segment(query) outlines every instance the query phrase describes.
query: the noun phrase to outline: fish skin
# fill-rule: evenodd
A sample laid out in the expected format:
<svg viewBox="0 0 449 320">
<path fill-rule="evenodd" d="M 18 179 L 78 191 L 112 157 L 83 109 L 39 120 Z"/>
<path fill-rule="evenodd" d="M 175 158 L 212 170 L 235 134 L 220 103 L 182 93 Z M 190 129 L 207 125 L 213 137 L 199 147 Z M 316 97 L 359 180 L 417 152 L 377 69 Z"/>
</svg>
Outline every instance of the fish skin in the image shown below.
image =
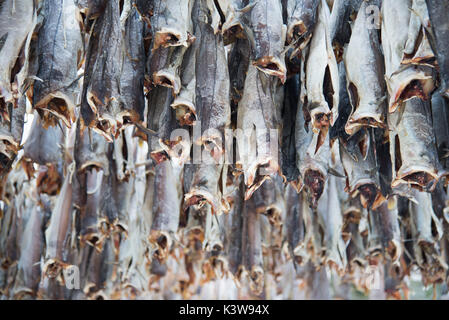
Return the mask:
<svg viewBox="0 0 449 320">
<path fill-rule="evenodd" d="M 314 132 L 320 132 L 323 136 L 327 134 L 329 126 L 333 126 L 338 117 L 339 89 L 338 67 L 329 36 L 329 22 L 330 16 L 329 9 L 325 1 L 322 0 L 318 8 L 319 15 L 312 39 L 310 43 L 310 49 L 307 60 L 306 67 L 306 79 L 307 101 L 306 107 L 311 116 L 312 128 Z"/>
<path fill-rule="evenodd" d="M 41 274 L 40 260 L 44 252 L 45 237 L 44 230 L 46 219 L 46 212 L 48 205 L 35 203 L 24 229 L 24 235 L 21 240 L 22 253 L 18 262 L 18 273 L 17 277 L 21 280 L 16 280 L 14 292 L 15 297 L 22 299 L 28 295 L 32 297 L 36 296 L 38 291 Z M 42 199 L 43 203 L 44 202 L 49 200 Z"/>
<path fill-rule="evenodd" d="M 438 157 L 440 162 L 445 170 L 449 170 L 449 161 L 447 156 L 449 149 L 449 116 L 448 112 L 449 104 L 449 100 L 443 97 L 439 91 L 435 91 L 432 97 L 431 103 L 432 117 L 432 121 L 435 137 L 438 153 Z"/>
<path fill-rule="evenodd" d="M 112 141 L 111 135 L 116 135 L 124 120 L 121 114 L 122 111 L 120 95 L 120 79 L 122 38 L 119 9 L 117 1 L 108 1 L 104 13 L 95 20 L 92 32 L 89 41 L 86 57 L 85 69 L 82 94 L 81 99 L 81 112 L 82 124 L 91 128 L 104 136 L 108 141 Z"/>
<path fill-rule="evenodd" d="M 404 103 L 406 104 L 402 106 L 403 110 L 402 117 L 399 111 L 389 115 L 390 141 L 390 156 L 396 161 L 392 162 L 393 170 L 393 176 L 392 187 L 394 188 L 404 184 L 411 184 L 411 186 L 420 189 L 426 189 L 433 190 L 437 182 L 444 173 L 441 169 L 438 159 L 438 154 L 436 148 L 431 119 L 431 114 L 429 102 L 416 97 Z"/>
<path fill-rule="evenodd" d="M 295 122 L 291 120 L 296 117 L 298 107 L 297 102 L 299 98 L 299 75 L 296 75 L 289 79 L 288 79 L 285 86 L 284 103 L 282 114 L 283 123 L 282 128 L 282 140 L 281 144 L 282 148 L 281 150 L 282 154 L 281 163 L 282 173 L 287 182 L 297 180 L 299 174 L 299 170 L 296 166 L 295 130 Z"/>
<path fill-rule="evenodd" d="M 441 85 L 440 88 L 441 94 L 448 98 L 449 98 L 449 51 L 448 47 L 449 39 L 449 28 L 446 14 L 449 10 L 449 2 L 446 0 L 434 1 L 426 0 L 427 7 L 434 36 L 434 49 L 436 53 L 439 67 Z"/>
<path fill-rule="evenodd" d="M 426 100 L 435 87 L 433 77 L 433 68 L 426 66 L 402 65 L 404 49 L 409 37 L 408 32 L 408 28 L 404 28 L 404 25 L 409 26 L 411 14 L 412 0 L 397 1 L 387 0 L 382 2 L 382 20 L 381 39 L 385 60 L 385 76 L 389 97 L 388 108 L 390 113 L 394 112 L 402 103 L 416 96 Z"/>
<path fill-rule="evenodd" d="M 76 0 L 76 3 L 80 11 L 85 14 L 86 18 L 90 20 L 96 19 L 97 18 L 104 13 L 107 4 L 107 0 Z"/>
<path fill-rule="evenodd" d="M 305 201 L 304 192 L 302 191 L 298 193 L 294 188 L 294 187 L 289 184 L 286 188 L 286 222 L 284 228 L 285 236 L 288 242 L 290 254 L 294 262 L 295 266 L 299 265 L 300 266 L 307 262 L 307 254 L 305 246 L 305 225 L 303 211 L 307 209 L 307 202 Z"/>
<path fill-rule="evenodd" d="M 386 128 L 385 117 L 386 87 L 384 77 L 384 64 L 378 32 L 377 30 L 367 28 L 366 23 L 367 18 L 365 14 L 368 4 L 366 1 L 361 6 L 356 20 L 352 28 L 353 32 L 348 45 L 344 54 L 347 80 L 347 89 L 349 94 L 352 107 L 352 111 L 345 128 L 346 132 L 351 135 L 361 128 L 366 127 L 373 127 Z"/>
<path fill-rule="evenodd" d="M 76 131 L 75 149 L 74 156 L 77 166 L 78 173 L 90 167 L 92 167 L 104 170 L 105 172 L 109 172 L 108 151 L 109 153 L 110 146 L 104 137 L 91 129 L 87 128 L 83 130 L 78 124 Z"/>
<path fill-rule="evenodd" d="M 39 30 L 37 42 L 37 62 L 39 66 L 36 76 L 40 79 L 34 81 L 33 92 L 33 104 L 35 108 L 40 108 L 55 115 L 61 119 L 66 126 L 70 127 L 75 120 L 75 108 L 77 101 L 78 90 L 77 81 L 78 77 L 77 73 L 83 54 L 83 44 L 80 26 L 76 17 L 76 7 L 73 1 L 53 0 L 44 1 L 43 8 L 44 21 Z"/>
<path fill-rule="evenodd" d="M 24 158 L 41 165 L 47 165 L 51 164 L 56 165 L 62 165 L 64 154 L 64 137 L 65 133 L 60 121 L 56 119 L 53 125 L 45 122 L 37 112 L 35 112 L 31 129 L 30 134 L 24 146 Z"/>
<path fill-rule="evenodd" d="M 189 37 L 191 36 L 191 23 L 190 19 L 193 1 L 189 0 L 184 1 L 168 0 L 155 0 L 153 4 L 153 14 L 150 18 L 152 29 L 153 39 L 153 50 L 155 50 L 162 46 L 162 47 L 175 46 L 188 46 Z"/>
<path fill-rule="evenodd" d="M 317 18 L 317 9 L 320 2 L 319 0 L 314 0 L 310 1 L 304 0 L 287 0 L 287 43 L 291 44 L 292 42 L 296 42 L 295 46 L 298 48 L 302 48 L 306 46 L 310 40 L 314 29 Z"/>
<path fill-rule="evenodd" d="M 231 84 L 230 89 L 231 119 L 232 124 L 235 125 L 237 120 L 238 109 L 238 105 L 242 98 L 244 90 L 244 86 L 247 72 L 249 67 L 250 49 L 250 45 L 248 39 L 237 39 L 231 51 L 228 56 L 228 65 L 230 81 Z"/>
<path fill-rule="evenodd" d="M 250 287 L 252 292 L 257 295 L 261 294 L 264 286 L 264 278 L 263 261 L 261 240 L 261 223 L 259 215 L 255 210 L 254 199 L 252 198 L 244 202 L 243 217 L 242 249 L 243 257 L 243 264 L 250 278 Z"/>
<path fill-rule="evenodd" d="M 27 37 L 34 27 L 35 4 L 33 0 L 18 0 L 16 1 L 4 1 L 0 9 L 0 31 L 0 37 L 2 44 L 0 50 L 0 98 L 2 105 L 14 101 L 16 93 L 15 93 L 11 83 L 16 79 L 11 79 L 12 71 L 18 58 L 20 60 L 21 52 L 24 47 Z"/>
<path fill-rule="evenodd" d="M 231 195 L 232 199 L 232 204 L 231 209 L 228 215 L 226 215 L 226 223 L 227 229 L 225 247 L 227 252 L 229 268 L 232 274 L 237 275 L 242 265 L 243 253 L 242 240 L 243 242 L 243 225 L 244 217 L 243 213 L 244 205 L 244 194 L 245 186 L 241 175 L 236 180 L 237 187 Z"/>
<path fill-rule="evenodd" d="M 260 70 L 268 74 L 279 78 L 283 84 L 286 79 L 286 68 L 284 58 L 283 46 L 286 38 L 286 27 L 283 23 L 281 2 L 276 0 L 265 0 L 256 2 L 248 14 L 248 23 L 245 29 L 248 38 L 251 44 L 252 50 L 251 58 L 255 66 Z"/>
<path fill-rule="evenodd" d="M 332 6 L 331 14 L 330 19 L 330 36 L 332 44 L 339 47 L 343 48 L 350 40 L 352 32 L 350 24 L 351 19 L 351 15 L 358 12 L 362 2 L 362 0 L 335 0 Z M 370 3 L 375 5 L 377 1 L 373 1 L 371 0 Z"/>
<path fill-rule="evenodd" d="M 122 69 L 120 79 L 120 92 L 124 105 L 124 110 L 134 110 L 130 113 L 135 113 L 138 117 L 135 121 L 143 121 L 144 119 L 145 100 L 143 91 L 145 72 L 145 64 L 146 60 L 144 42 L 144 21 L 140 19 L 140 16 L 136 8 L 133 6 L 127 19 L 124 26 L 125 30 L 123 42 L 123 56 Z"/>
</svg>

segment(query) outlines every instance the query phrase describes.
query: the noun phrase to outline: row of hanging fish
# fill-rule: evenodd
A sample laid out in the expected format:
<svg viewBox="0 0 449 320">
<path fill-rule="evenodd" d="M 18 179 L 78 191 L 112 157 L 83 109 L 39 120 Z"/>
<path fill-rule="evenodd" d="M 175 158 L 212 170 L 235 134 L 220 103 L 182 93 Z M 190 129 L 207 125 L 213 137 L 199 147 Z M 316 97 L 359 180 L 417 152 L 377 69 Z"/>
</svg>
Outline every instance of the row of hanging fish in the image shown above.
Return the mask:
<svg viewBox="0 0 449 320">
<path fill-rule="evenodd" d="M 0 2 L 0 293 L 1 299 L 350 299 L 354 290 L 372 297 L 408 299 L 410 279 L 419 273 L 423 286 L 449 284 L 449 195 L 447 185 L 449 173 L 449 1 L 445 0 L 8 0 Z"/>
</svg>

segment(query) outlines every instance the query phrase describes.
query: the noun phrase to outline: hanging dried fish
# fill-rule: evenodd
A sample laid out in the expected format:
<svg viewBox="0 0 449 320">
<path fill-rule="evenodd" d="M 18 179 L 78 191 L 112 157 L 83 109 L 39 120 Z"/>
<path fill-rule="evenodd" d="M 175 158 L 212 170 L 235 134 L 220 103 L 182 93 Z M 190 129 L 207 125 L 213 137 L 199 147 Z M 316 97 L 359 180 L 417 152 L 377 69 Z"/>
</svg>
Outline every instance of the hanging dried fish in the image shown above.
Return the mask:
<svg viewBox="0 0 449 320">
<path fill-rule="evenodd" d="M 320 2 L 319 0 L 305 1 L 307 0 L 287 0 L 287 43 L 294 43 L 296 48 L 302 50 L 309 42 L 312 36 L 317 18 L 317 9 Z"/>
<path fill-rule="evenodd" d="M 433 131 L 431 124 L 429 103 L 420 99 L 415 97 L 405 103 L 403 113 L 396 112 L 389 117 L 390 139 L 390 154 L 392 159 L 393 171 L 393 176 L 392 187 L 394 188 L 404 184 L 411 184 L 412 186 L 420 189 L 433 190 L 440 177 L 443 173 L 440 169 Z"/>
<path fill-rule="evenodd" d="M 171 249 L 174 240 L 175 234 L 178 229 L 180 210 L 180 202 L 181 202 L 179 186 L 177 182 L 181 171 L 174 164 L 167 160 L 155 165 L 155 173 L 154 188 L 155 192 L 154 196 L 153 213 L 154 216 L 151 228 L 150 241 L 154 244 L 156 248 L 153 256 L 158 260 L 163 263 L 167 258 L 168 253 Z"/>
<path fill-rule="evenodd" d="M 112 142 L 111 135 L 115 136 L 120 127 L 127 121 L 132 122 L 138 118 L 137 114 L 128 110 L 123 111 L 121 106 L 122 102 L 120 96 L 120 79 L 122 38 L 120 20 L 119 3 L 115 1 L 108 1 L 105 8 L 104 13 L 95 20 L 89 41 L 86 57 L 81 106 L 82 124 L 90 127 L 104 136 L 107 140 Z"/>
<path fill-rule="evenodd" d="M 68 262 L 70 234 L 72 230 L 72 204 L 72 194 L 73 190 L 72 185 L 72 177 L 75 169 L 73 162 L 69 167 L 69 168 L 59 195 L 55 205 L 53 209 L 49 224 L 45 232 L 46 245 L 45 262 L 42 273 L 51 278 L 55 278 L 61 275 L 62 270 L 71 264 L 69 260 Z"/>
<path fill-rule="evenodd" d="M 337 177 L 330 175 L 327 183 L 325 187 L 325 192 L 322 198 L 318 201 L 318 205 L 316 210 L 313 214 L 317 215 L 320 223 L 324 231 L 324 237 L 323 241 L 324 245 L 322 249 L 324 252 L 324 263 L 327 264 L 341 274 L 345 271 L 347 261 L 345 247 L 342 237 L 343 223 L 343 219 L 340 207 L 340 203 L 338 198 L 338 194 L 336 181 Z"/>
<path fill-rule="evenodd" d="M 0 8 L 0 69 L 0 108 L 3 113 L 7 112 L 9 103 L 15 104 L 14 100 L 18 98 L 17 96 L 19 88 L 22 84 L 15 81 L 16 75 L 18 74 L 25 63 L 27 55 L 26 46 L 27 38 L 33 30 L 35 25 L 35 5 L 33 0 L 19 0 L 15 1 L 7 1 L 2 4 Z"/>
<path fill-rule="evenodd" d="M 156 0 L 153 5 L 153 14 L 150 19 L 153 37 L 153 51 L 160 47 L 179 46 L 183 46 L 187 47 L 192 33 L 190 19 L 192 7 L 194 1 L 190 0 L 182 1 L 171 0 L 167 1 L 163 0 Z"/>
<path fill-rule="evenodd" d="M 409 39 L 408 29 L 403 26 L 409 26 L 411 18 L 411 0 L 401 1 L 387 0 L 382 2 L 382 37 L 381 41 L 385 58 L 385 77 L 390 98 L 389 101 L 389 113 L 394 112 L 400 104 L 414 97 L 419 97 L 426 100 L 434 88 L 434 81 L 432 77 L 432 68 L 425 66 L 403 65 L 404 50 Z M 411 29 L 414 28 L 412 24 Z"/>
<path fill-rule="evenodd" d="M 448 54 L 449 32 L 447 26 L 447 13 L 449 9 L 449 3 L 446 1 L 434 1 L 426 0 L 427 7 L 430 19 L 431 27 L 433 31 L 434 41 L 433 49 L 435 50 L 438 61 L 440 76 L 441 86 L 440 90 L 441 94 L 449 98 L 449 52 Z M 429 28 L 425 24 L 424 28 Z"/>
<path fill-rule="evenodd" d="M 33 103 L 34 107 L 52 114 L 60 118 L 66 126 L 70 127 L 71 123 L 75 121 L 75 106 L 77 102 L 78 88 L 78 67 L 82 64 L 83 50 L 83 46 L 82 37 L 76 15 L 76 7 L 73 0 L 67 1 L 57 0 L 44 1 L 43 8 L 44 21 L 39 30 L 37 42 L 37 61 L 39 68 L 36 74 L 37 78 L 34 82 Z"/>
<path fill-rule="evenodd" d="M 360 132 L 360 135 L 354 136 L 348 141 L 347 148 L 340 144 L 340 154 L 346 177 L 346 190 L 352 197 L 356 197 L 360 194 L 361 205 L 362 204 L 364 208 L 371 208 L 375 209 L 386 199 L 382 196 L 375 156 L 375 147 L 374 142 L 369 132 L 364 133 Z M 348 152 L 346 148 L 353 151 L 352 154 Z M 366 135 L 368 137 L 362 137 Z"/>
<path fill-rule="evenodd" d="M 261 295 L 264 285 L 264 276 L 262 252 L 261 239 L 261 233 L 260 216 L 255 210 L 254 199 L 252 198 L 245 202 L 244 208 L 242 213 L 244 217 L 243 220 L 243 232 L 242 234 L 243 238 L 242 243 L 243 263 L 249 276 L 251 289 L 255 295 Z"/>
<path fill-rule="evenodd" d="M 424 283 L 434 283 L 445 279 L 446 270 L 449 268 L 441 257 L 440 249 L 437 241 L 441 239 L 443 232 L 441 223 L 436 216 L 432 208 L 431 195 L 427 193 L 416 191 L 414 193 L 417 203 L 410 201 L 410 210 L 412 221 L 412 234 L 414 238 L 414 248 L 417 265 L 422 269 L 423 279 Z"/>
<path fill-rule="evenodd" d="M 279 145 L 278 131 L 280 128 L 280 106 L 277 100 L 277 81 L 273 78 L 269 78 L 255 67 L 250 65 L 246 77 L 244 91 L 237 117 L 237 128 L 242 130 L 237 133 L 237 150 L 238 154 L 237 165 L 240 165 L 245 175 L 245 184 L 247 185 L 246 198 L 247 200 L 257 188 L 271 175 L 279 171 L 278 154 L 277 145 Z"/>
<path fill-rule="evenodd" d="M 289 184 L 286 188 L 286 206 L 287 210 L 286 215 L 286 220 L 284 225 L 285 233 L 289 246 L 289 250 L 295 265 L 302 266 L 308 259 L 305 240 L 305 232 L 304 211 L 308 209 L 308 205 L 305 200 L 305 196 L 303 190 L 298 194 L 296 190 Z"/>
<path fill-rule="evenodd" d="M 143 121 L 145 105 L 143 87 L 144 87 L 145 67 L 146 60 L 144 42 L 144 22 L 141 20 L 136 8 L 133 6 L 130 10 L 128 18 L 126 19 L 124 27 L 125 29 L 123 41 L 123 58 L 120 79 L 120 93 L 123 103 L 123 107 L 136 117 L 135 121 Z"/>
<path fill-rule="evenodd" d="M 229 74 L 226 59 L 226 53 L 221 35 L 215 35 L 212 28 L 207 22 L 210 17 L 210 13 L 205 6 L 204 0 L 199 0 L 194 10 L 198 11 L 195 22 L 196 23 L 195 34 L 199 43 L 195 58 L 195 64 L 196 68 L 195 72 L 196 82 L 195 107 L 197 112 L 197 117 L 201 124 L 201 134 L 200 139 L 194 136 L 194 143 L 203 144 L 216 160 L 220 159 L 223 153 L 222 141 L 224 134 L 224 130 L 230 125 L 229 78 Z"/>
<path fill-rule="evenodd" d="M 344 55 L 347 79 L 347 89 L 349 93 L 352 107 L 352 111 L 345 128 L 346 132 L 351 136 L 361 128 L 366 127 L 372 127 L 385 128 L 385 116 L 386 89 L 384 79 L 384 64 L 377 30 L 368 28 L 366 22 L 367 18 L 366 14 L 368 3 L 364 1 L 361 6 L 352 30 L 353 32 L 347 48 Z"/>
<path fill-rule="evenodd" d="M 318 8 L 318 18 L 313 37 L 310 44 L 310 49 L 307 60 L 306 67 L 306 79 L 307 101 L 305 101 L 305 106 L 310 116 L 313 132 L 320 132 L 322 142 L 327 134 L 329 126 L 334 124 L 338 117 L 339 90 L 338 68 L 330 40 L 329 33 L 329 24 L 330 16 L 329 9 L 325 1 L 322 0 Z"/>
<path fill-rule="evenodd" d="M 261 71 L 269 75 L 277 77 L 284 83 L 286 79 L 286 70 L 283 47 L 286 37 L 286 28 L 283 24 L 281 2 L 276 0 L 268 0 L 255 2 L 248 14 L 248 26 L 245 30 L 248 38 L 251 44 L 253 64 Z"/>
</svg>

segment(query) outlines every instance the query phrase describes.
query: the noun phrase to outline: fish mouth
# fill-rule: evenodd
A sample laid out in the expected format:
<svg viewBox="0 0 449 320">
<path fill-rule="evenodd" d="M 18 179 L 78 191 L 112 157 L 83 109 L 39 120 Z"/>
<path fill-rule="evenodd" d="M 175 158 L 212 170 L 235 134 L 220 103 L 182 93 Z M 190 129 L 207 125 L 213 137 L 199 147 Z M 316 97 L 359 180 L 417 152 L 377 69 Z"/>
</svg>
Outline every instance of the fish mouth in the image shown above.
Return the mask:
<svg viewBox="0 0 449 320">
<path fill-rule="evenodd" d="M 172 248 L 173 241 L 172 237 L 168 232 L 159 230 L 151 230 L 149 240 L 156 248 L 154 252 L 153 253 L 153 257 L 159 261 L 161 263 L 165 261 L 168 256 L 171 246 Z"/>
<path fill-rule="evenodd" d="M 71 100 L 68 96 L 61 92 L 58 92 L 47 95 L 35 104 L 35 108 L 43 110 L 48 112 L 60 119 L 68 128 L 71 128 L 71 124 L 76 120 L 75 113 L 75 106 Z"/>
<path fill-rule="evenodd" d="M 295 260 L 295 263 L 299 266 L 303 266 L 308 260 L 308 256 L 306 247 L 305 243 L 301 243 L 295 247 L 293 251 L 293 255 Z"/>
<path fill-rule="evenodd" d="M 343 212 L 344 224 L 345 225 L 349 225 L 347 224 L 353 223 L 358 225 L 360 222 L 362 216 L 362 212 L 359 207 L 354 206 L 352 206 L 348 208 Z"/>
<path fill-rule="evenodd" d="M 345 130 L 347 134 L 351 136 L 361 129 L 367 127 L 377 128 L 384 129 L 387 127 L 386 126 L 383 115 L 374 115 L 371 113 L 357 113 L 357 110 L 348 120 L 345 126 Z"/>
<path fill-rule="evenodd" d="M 23 287 L 16 290 L 15 290 L 13 298 L 15 300 L 21 300 L 32 299 L 36 297 L 36 294 L 34 290 L 29 288 Z"/>
<path fill-rule="evenodd" d="M 321 197 L 324 191 L 325 179 L 324 175 L 320 171 L 309 169 L 304 173 L 304 184 L 307 189 L 309 197 L 309 201 L 311 202 L 313 208 L 316 208 L 318 201 Z"/>
<path fill-rule="evenodd" d="M 360 200 L 363 208 L 366 208 L 375 210 L 386 200 L 383 196 L 379 187 L 375 183 L 368 179 L 364 179 L 359 181 L 350 193 L 354 197 L 360 194 Z"/>
<path fill-rule="evenodd" d="M 253 266 L 248 274 L 250 279 L 250 288 L 253 293 L 257 295 L 259 295 L 263 292 L 264 280 L 264 272 L 261 266 Z"/>
<path fill-rule="evenodd" d="M 93 247 L 97 252 L 101 252 L 103 248 L 105 236 L 93 230 L 97 228 L 93 227 L 90 227 L 91 231 L 87 231 L 85 234 L 80 236 L 80 243 L 85 244 L 87 244 Z"/>
<path fill-rule="evenodd" d="M 435 188 L 439 178 L 438 174 L 433 170 L 427 167 L 414 165 L 412 168 L 400 168 L 397 174 L 397 176 L 391 184 L 393 188 L 398 186 L 402 184 L 408 184 L 420 190 L 427 190 L 431 191 Z"/>
<path fill-rule="evenodd" d="M 240 39 L 244 39 L 245 38 L 243 26 L 241 25 L 240 21 L 236 20 L 234 20 L 227 23 L 226 21 L 222 28 L 223 40 L 225 46 L 233 42 L 238 38 Z"/>
<path fill-rule="evenodd" d="M 191 126 L 195 125 L 197 118 L 196 110 L 194 104 L 190 101 L 186 99 L 178 98 L 176 98 L 174 102 L 171 105 L 172 108 L 175 109 L 175 116 L 180 125 L 182 126 L 186 125 Z"/>
<path fill-rule="evenodd" d="M 393 262 L 397 262 L 402 254 L 402 249 L 400 243 L 399 244 L 397 240 L 390 240 L 386 248 L 386 252 L 387 254 Z"/>
<path fill-rule="evenodd" d="M 270 175 L 277 173 L 280 169 L 278 162 L 274 159 L 270 158 L 263 158 L 265 159 L 260 159 L 248 168 L 247 173 L 247 178 L 245 184 L 247 185 L 247 189 L 245 192 L 245 200 L 249 200 L 252 196 L 255 191 L 268 179 L 270 179 Z M 264 170 L 264 174 L 260 174 L 260 170 Z"/>
<path fill-rule="evenodd" d="M 285 83 L 286 79 L 286 69 L 285 62 L 281 62 L 278 58 L 267 56 L 260 58 L 253 62 L 253 63 L 256 67 L 256 68 L 265 73 L 272 76 L 277 77 L 280 79 L 282 84 Z"/>
<path fill-rule="evenodd" d="M 179 77 L 171 73 L 164 70 L 160 70 L 160 71 L 154 73 L 153 76 L 153 81 L 154 85 L 158 85 L 170 88 L 172 88 L 175 95 L 179 94 L 181 87 L 181 82 Z"/>
<path fill-rule="evenodd" d="M 59 191 L 62 185 L 62 178 L 59 174 L 57 169 L 55 165 L 49 164 L 50 165 L 40 166 L 36 180 L 36 186 L 39 193 L 45 193 L 49 195 L 56 195 Z"/>
<path fill-rule="evenodd" d="M 196 205 L 200 208 L 204 206 L 207 202 L 211 207 L 212 214 L 221 214 L 222 210 L 219 200 L 217 199 L 217 195 L 215 195 L 209 191 L 201 188 L 192 188 L 192 190 L 186 194 L 185 193 L 184 200 L 184 208 L 186 209 L 191 206 Z"/>
<path fill-rule="evenodd" d="M 302 21 L 298 21 L 291 25 L 287 33 L 287 41 L 289 44 L 294 42 L 298 42 L 296 44 L 297 50 L 303 50 L 309 42 L 312 36 L 304 22 L 301 20 Z"/>
<path fill-rule="evenodd" d="M 418 75 L 412 71 L 411 74 L 406 75 L 404 79 L 396 79 L 401 84 L 395 85 L 392 89 L 392 93 L 389 104 L 390 104 L 389 111 L 391 113 L 395 112 L 398 107 L 401 103 L 405 102 L 413 98 L 417 97 L 423 100 L 427 100 L 429 98 L 429 94 L 433 91 L 434 87 L 434 82 L 432 76 Z M 397 81 L 392 81 L 393 84 Z M 400 73 L 397 77 L 399 78 Z"/>
<path fill-rule="evenodd" d="M 19 143 L 15 142 L 12 136 L 4 135 L 0 133 L 0 153 L 10 160 L 13 160 L 16 154 L 18 153 L 19 149 Z"/>
<path fill-rule="evenodd" d="M 171 46 L 178 46 L 185 45 L 187 39 L 183 40 L 181 39 L 183 38 L 180 32 L 176 31 L 176 30 L 164 28 L 164 29 L 156 32 L 154 39 L 154 44 L 153 51 L 161 46 L 165 48 Z"/>
</svg>

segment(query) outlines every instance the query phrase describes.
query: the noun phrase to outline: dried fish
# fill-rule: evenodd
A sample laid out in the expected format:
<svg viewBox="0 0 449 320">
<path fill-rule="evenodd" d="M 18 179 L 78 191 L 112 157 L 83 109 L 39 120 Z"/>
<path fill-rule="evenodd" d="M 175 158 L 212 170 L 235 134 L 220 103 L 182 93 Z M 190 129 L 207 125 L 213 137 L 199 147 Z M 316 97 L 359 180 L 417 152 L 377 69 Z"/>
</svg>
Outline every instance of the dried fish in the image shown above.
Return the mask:
<svg viewBox="0 0 449 320">
<path fill-rule="evenodd" d="M 251 44 L 253 64 L 260 70 L 265 73 L 279 78 L 283 84 L 286 79 L 286 68 L 284 58 L 283 45 L 286 39 L 286 27 L 282 22 L 282 15 L 281 2 L 276 0 L 268 0 L 255 2 L 248 14 L 248 26 L 244 29 Z"/>
<path fill-rule="evenodd" d="M 310 44 L 310 49 L 307 60 L 306 69 L 306 79 L 307 101 L 305 101 L 305 106 L 310 116 L 313 132 L 321 132 L 321 142 L 327 134 L 329 126 L 334 124 L 338 117 L 339 89 L 338 69 L 337 64 L 329 36 L 329 22 L 330 16 L 329 9 L 325 1 L 322 0 L 318 8 L 318 18 L 313 37 Z"/>
<path fill-rule="evenodd" d="M 441 94 L 449 98 L 449 55 L 448 50 L 449 32 L 447 26 L 446 14 L 449 9 L 449 3 L 446 1 L 434 1 L 426 0 L 427 7 L 434 38 L 434 42 L 433 49 L 435 50 L 438 62 L 440 75 L 441 86 L 440 90 Z M 425 24 L 424 28 L 429 28 Z"/>
<path fill-rule="evenodd" d="M 0 8 L 0 59 L 1 63 L 0 72 L 0 107 L 5 113 L 8 104 L 13 103 L 17 96 L 19 87 L 22 83 L 15 83 L 15 76 L 19 73 L 25 62 L 26 58 L 26 43 L 27 38 L 34 28 L 35 24 L 35 5 L 33 0 L 18 0 L 16 1 L 9 1 L 3 2 Z"/>
<path fill-rule="evenodd" d="M 308 209 L 308 205 L 305 199 L 304 192 L 302 191 L 298 194 L 294 188 L 289 184 L 286 189 L 286 205 L 287 211 L 286 215 L 285 232 L 289 246 L 289 250 L 295 265 L 301 266 L 308 260 L 305 241 L 305 234 L 304 211 Z"/>
<path fill-rule="evenodd" d="M 260 216 L 255 210 L 254 200 L 251 198 L 245 202 L 243 212 L 243 232 L 242 234 L 243 238 L 242 243 L 243 263 L 249 276 L 251 289 L 255 295 L 261 295 L 264 285 L 264 276 L 262 252 L 261 239 L 261 233 Z"/>
<path fill-rule="evenodd" d="M 249 66 L 248 72 L 246 77 L 243 97 L 240 103 L 242 107 L 238 109 L 237 122 L 237 128 L 242 130 L 237 132 L 237 150 L 238 154 L 237 165 L 241 166 L 245 176 L 245 184 L 247 185 L 246 198 L 249 198 L 254 191 L 271 175 L 279 171 L 278 154 L 277 146 L 279 142 L 278 130 L 280 129 L 280 107 L 276 100 L 277 82 L 273 78 L 269 78 L 263 73 L 253 66 Z"/>
<path fill-rule="evenodd" d="M 175 234 L 178 229 L 181 202 L 179 186 L 175 181 L 179 181 L 180 170 L 173 165 L 169 160 L 156 164 L 155 170 L 154 191 L 155 189 L 153 211 L 154 216 L 151 228 L 150 241 L 157 247 L 153 255 L 161 262 L 165 261 L 168 253 L 172 246 Z"/>
<path fill-rule="evenodd" d="M 345 128 L 348 134 L 352 135 L 362 127 L 372 127 L 385 128 L 386 126 L 384 122 L 385 118 L 386 86 L 383 78 L 384 70 L 383 59 L 377 30 L 368 28 L 366 24 L 367 17 L 365 13 L 367 10 L 368 3 L 363 1 L 353 27 L 353 32 L 347 48 L 344 55 L 347 79 L 347 89 L 350 95 L 350 99 L 352 107 L 352 111 Z"/>
<path fill-rule="evenodd" d="M 111 135 L 115 136 L 120 127 L 127 121 L 132 122 L 138 119 L 138 114 L 129 110 L 123 111 L 121 106 L 120 89 L 121 51 L 122 41 L 119 6 L 118 2 L 114 1 L 108 1 L 105 8 L 104 13 L 95 20 L 89 41 L 86 57 L 81 106 L 82 124 L 90 127 L 105 137 L 108 141 L 112 141 Z"/>
<path fill-rule="evenodd" d="M 130 113 L 134 113 L 139 117 L 135 120 L 144 121 L 144 113 L 145 105 L 143 87 L 144 87 L 145 65 L 144 28 L 144 24 L 139 15 L 136 8 L 132 6 L 128 17 L 125 22 L 125 29 L 123 43 L 123 59 L 120 80 L 120 94 L 123 101 L 124 109 L 130 110 Z"/>
<path fill-rule="evenodd" d="M 302 50 L 309 42 L 312 36 L 317 18 L 317 9 L 320 2 L 319 0 L 305 1 L 307 0 L 287 0 L 287 43 L 295 43 L 295 47 Z"/>
<path fill-rule="evenodd" d="M 392 188 L 397 187 L 402 184 L 410 184 L 414 187 L 421 189 L 434 190 L 436 183 L 444 172 L 440 169 L 433 131 L 431 124 L 431 116 L 428 102 L 415 97 L 405 103 L 402 118 L 400 113 L 396 112 L 389 117 L 390 139 L 390 154 L 392 159 L 393 173 Z"/>
<path fill-rule="evenodd" d="M 375 147 L 374 142 L 369 132 L 365 132 L 362 136 L 367 134 L 368 138 L 355 136 L 348 141 L 348 149 L 353 150 L 352 154 L 347 151 L 346 147 L 340 144 L 340 154 L 346 177 L 346 190 L 352 197 L 356 197 L 360 194 L 361 205 L 362 204 L 364 208 L 371 208 L 375 209 L 386 199 L 382 196 L 375 156 Z"/>
<path fill-rule="evenodd" d="M 423 279 L 424 283 L 434 283 L 445 279 L 446 270 L 449 268 L 441 257 L 440 249 L 437 241 L 441 239 L 443 232 L 441 223 L 436 216 L 432 208 L 431 195 L 427 193 L 415 191 L 414 195 L 418 203 L 410 202 L 410 210 L 412 221 L 412 234 L 415 240 L 414 245 L 415 255 L 417 264 L 422 270 Z"/>
<path fill-rule="evenodd" d="M 409 26 L 411 15 L 411 0 L 401 1 L 395 1 L 387 0 L 382 2 L 382 37 L 381 41 L 385 58 L 385 77 L 390 99 L 389 100 L 389 113 L 394 112 L 400 104 L 414 97 L 419 97 L 423 99 L 427 99 L 434 88 L 434 81 L 432 77 L 432 68 L 427 66 L 413 65 L 402 65 L 403 59 L 404 49 L 409 38 L 408 29 L 403 26 Z"/>
<path fill-rule="evenodd" d="M 153 37 L 153 50 L 155 50 L 162 46 L 162 47 L 175 46 L 183 46 L 187 47 L 191 36 L 191 23 L 190 19 L 193 1 L 189 0 L 184 1 L 168 0 L 170 1 L 159 0 L 154 2 L 153 7 L 153 14 L 150 19 Z"/>
<path fill-rule="evenodd" d="M 79 24 L 76 17 L 76 7 L 74 1 L 51 0 L 44 1 L 43 8 L 44 21 L 39 30 L 37 44 L 37 53 L 39 68 L 36 75 L 39 80 L 34 81 L 34 85 L 33 104 L 35 108 L 44 110 L 60 118 L 66 126 L 70 127 L 71 123 L 75 121 L 75 108 L 78 91 L 78 67 L 82 64 L 83 50 L 83 46 L 82 37 Z"/>
</svg>

